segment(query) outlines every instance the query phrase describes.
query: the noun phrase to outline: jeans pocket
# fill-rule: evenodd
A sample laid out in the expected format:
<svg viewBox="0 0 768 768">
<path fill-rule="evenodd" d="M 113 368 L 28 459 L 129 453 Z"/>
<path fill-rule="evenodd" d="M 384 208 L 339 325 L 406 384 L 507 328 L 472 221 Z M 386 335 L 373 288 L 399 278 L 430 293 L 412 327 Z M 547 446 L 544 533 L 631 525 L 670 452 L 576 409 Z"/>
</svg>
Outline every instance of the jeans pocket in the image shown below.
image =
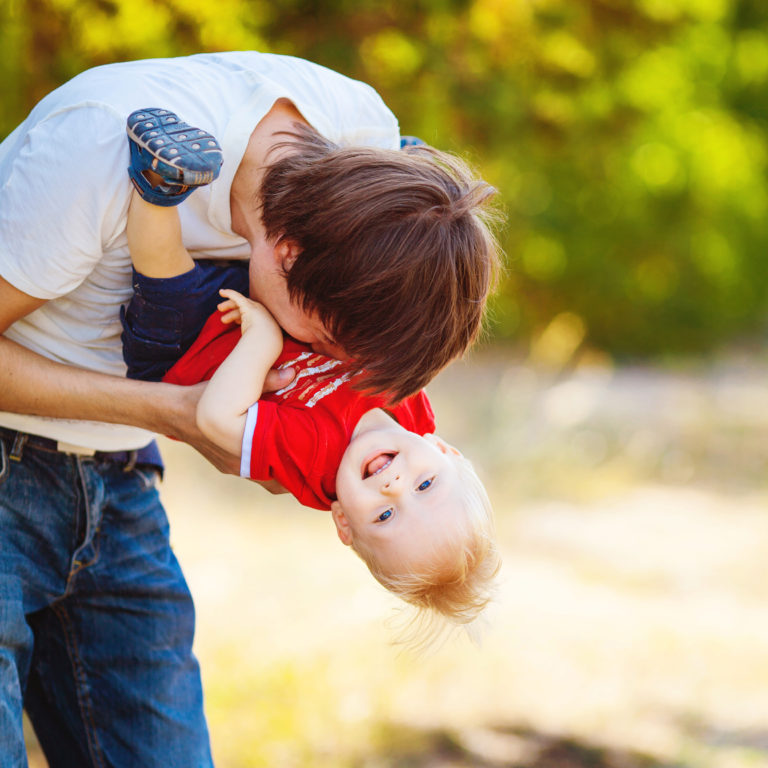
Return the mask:
<svg viewBox="0 0 768 768">
<path fill-rule="evenodd" d="M 141 482 L 145 490 L 152 488 L 157 488 L 159 484 L 161 476 L 160 470 L 158 468 L 147 465 L 142 467 L 138 467 L 133 470 L 134 472 Z"/>
</svg>

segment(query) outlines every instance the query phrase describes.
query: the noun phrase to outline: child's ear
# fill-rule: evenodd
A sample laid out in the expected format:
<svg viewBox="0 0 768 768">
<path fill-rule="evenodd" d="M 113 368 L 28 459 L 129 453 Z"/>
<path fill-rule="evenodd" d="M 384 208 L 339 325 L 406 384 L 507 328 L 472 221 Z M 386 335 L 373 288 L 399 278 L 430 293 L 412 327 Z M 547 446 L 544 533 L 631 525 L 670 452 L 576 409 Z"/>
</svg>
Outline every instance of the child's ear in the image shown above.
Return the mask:
<svg viewBox="0 0 768 768">
<path fill-rule="evenodd" d="M 346 545 L 351 545 L 352 541 L 352 533 L 350 524 L 343 512 L 341 505 L 338 501 L 333 501 L 331 507 L 331 514 L 336 527 L 337 533 L 342 543 Z"/>
<path fill-rule="evenodd" d="M 444 454 L 452 454 L 457 456 L 461 456 L 463 455 L 458 449 L 451 445 L 435 434 L 429 433 L 423 436 L 426 440 L 434 445 Z"/>
<path fill-rule="evenodd" d="M 275 259 L 285 273 L 290 271 L 301 251 L 295 240 L 280 236 L 275 244 L 274 249 Z"/>
</svg>

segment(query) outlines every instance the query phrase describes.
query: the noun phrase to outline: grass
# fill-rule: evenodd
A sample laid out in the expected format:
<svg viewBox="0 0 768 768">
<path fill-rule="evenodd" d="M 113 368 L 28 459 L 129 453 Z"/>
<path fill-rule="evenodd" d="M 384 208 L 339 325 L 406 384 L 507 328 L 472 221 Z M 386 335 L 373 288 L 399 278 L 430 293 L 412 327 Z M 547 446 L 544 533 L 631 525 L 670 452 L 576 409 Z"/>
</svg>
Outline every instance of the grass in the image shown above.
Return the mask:
<svg viewBox="0 0 768 768">
<path fill-rule="evenodd" d="M 170 470 L 162 491 L 172 521 L 173 543 L 186 571 L 198 608 L 197 652 L 202 664 L 214 754 L 221 768 L 768 768 L 768 521 L 764 475 L 768 450 L 768 396 L 762 394 L 766 371 L 732 364 L 673 372 L 584 367 L 560 379 L 489 357 L 451 368 L 431 390 L 444 435 L 476 460 L 492 491 L 505 563 L 498 596 L 479 647 L 460 636 L 423 658 L 401 653 L 390 644 L 396 603 L 372 580 L 362 564 L 336 540 L 329 515 L 299 508 L 290 498 L 274 498 L 240 480 L 220 476 L 183 445 L 163 443 Z M 45 763 L 31 744 L 32 768 Z"/>
</svg>

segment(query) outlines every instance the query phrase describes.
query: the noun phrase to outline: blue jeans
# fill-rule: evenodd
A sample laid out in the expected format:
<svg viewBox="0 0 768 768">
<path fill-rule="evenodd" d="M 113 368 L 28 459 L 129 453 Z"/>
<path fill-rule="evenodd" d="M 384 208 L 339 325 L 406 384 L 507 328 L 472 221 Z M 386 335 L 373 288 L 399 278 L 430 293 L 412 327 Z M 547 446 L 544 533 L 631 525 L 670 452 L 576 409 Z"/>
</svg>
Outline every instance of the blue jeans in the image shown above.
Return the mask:
<svg viewBox="0 0 768 768">
<path fill-rule="evenodd" d="M 22 768 L 27 764 L 22 732 L 22 705 L 26 708 L 51 768 L 129 767 L 196 768 L 212 766 L 198 664 L 192 653 L 194 614 L 190 593 L 168 540 L 168 523 L 155 486 L 158 469 L 149 465 L 126 466 L 116 461 L 65 454 L 27 444 L 19 457 L 12 458 L 9 431 L 0 429 L 0 768 Z"/>
<path fill-rule="evenodd" d="M 122 336 L 123 356 L 127 366 L 127 377 L 148 381 L 159 381 L 178 359 L 188 350 L 219 303 L 223 300 L 217 291 L 222 288 L 231 288 L 248 296 L 248 262 L 227 262 L 208 260 L 198 260 L 190 271 L 171 278 L 149 278 L 133 270 L 134 295 L 122 314 L 123 331 Z"/>
</svg>

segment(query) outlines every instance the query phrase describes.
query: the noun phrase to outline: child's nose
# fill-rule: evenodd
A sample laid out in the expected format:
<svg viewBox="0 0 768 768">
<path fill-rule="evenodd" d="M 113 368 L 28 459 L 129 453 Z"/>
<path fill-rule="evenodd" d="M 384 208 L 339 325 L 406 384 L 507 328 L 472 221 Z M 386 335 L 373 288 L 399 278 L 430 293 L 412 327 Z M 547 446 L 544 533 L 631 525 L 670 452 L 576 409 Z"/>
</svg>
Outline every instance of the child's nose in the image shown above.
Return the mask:
<svg viewBox="0 0 768 768">
<path fill-rule="evenodd" d="M 389 477 L 383 484 L 382 488 L 385 493 L 395 493 L 399 491 L 401 486 L 401 480 L 399 474 L 395 474 Z"/>
</svg>

